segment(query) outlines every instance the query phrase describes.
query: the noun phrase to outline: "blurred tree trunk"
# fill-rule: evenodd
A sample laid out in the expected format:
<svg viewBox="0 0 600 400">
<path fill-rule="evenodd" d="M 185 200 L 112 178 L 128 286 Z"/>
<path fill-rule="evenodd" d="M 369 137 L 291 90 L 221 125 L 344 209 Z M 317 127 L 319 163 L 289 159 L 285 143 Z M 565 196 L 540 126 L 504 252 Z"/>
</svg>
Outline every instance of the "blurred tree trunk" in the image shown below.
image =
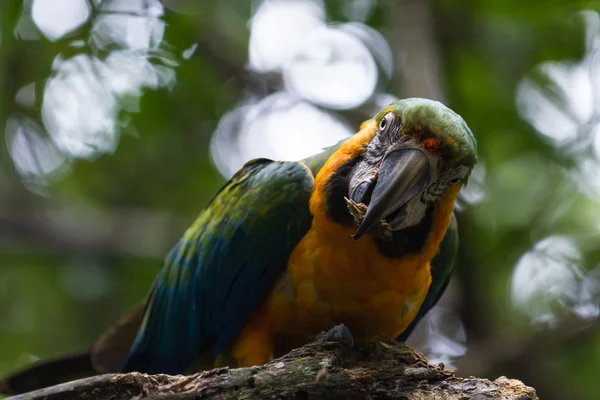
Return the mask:
<svg viewBox="0 0 600 400">
<path fill-rule="evenodd" d="M 219 399 L 234 398 L 257 399 L 273 398 L 314 399 L 322 398 L 345 399 L 357 399 L 374 398 L 450 400 L 469 399 L 480 399 L 531 400 L 538 399 L 535 390 L 518 381 L 502 377 L 492 382 L 486 379 L 456 377 L 442 365 L 433 366 L 420 354 L 400 342 L 377 343 L 361 345 L 352 350 L 333 342 L 323 343 L 311 343 L 265 365 L 240 369 L 220 368 L 189 376 L 147 375 L 137 373 L 104 375 L 71 382 L 12 398 L 12 400 L 37 399 L 53 400 L 86 399 L 109 399 L 118 400 L 141 399 Z"/>
<path fill-rule="evenodd" d="M 386 16 L 394 39 L 390 43 L 395 59 L 395 75 L 398 80 L 398 90 L 400 98 L 417 97 L 423 97 L 445 102 L 444 88 L 441 81 L 443 76 L 441 61 L 434 32 L 435 23 L 431 15 L 431 9 L 429 1 L 417 0 L 403 0 L 396 2 L 392 2 L 388 4 Z"/>
</svg>

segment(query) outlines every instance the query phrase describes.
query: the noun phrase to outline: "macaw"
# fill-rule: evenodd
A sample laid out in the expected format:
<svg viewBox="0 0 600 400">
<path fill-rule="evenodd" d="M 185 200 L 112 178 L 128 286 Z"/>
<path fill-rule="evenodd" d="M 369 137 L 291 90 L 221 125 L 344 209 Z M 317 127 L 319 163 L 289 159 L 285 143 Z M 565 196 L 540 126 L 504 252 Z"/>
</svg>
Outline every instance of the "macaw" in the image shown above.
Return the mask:
<svg viewBox="0 0 600 400">
<path fill-rule="evenodd" d="M 319 154 L 297 162 L 256 159 L 245 164 L 215 196 L 167 256 L 146 301 L 99 339 L 92 350 L 39 363 L 0 381 L 0 392 L 15 393 L 34 389 L 80 374 L 138 371 L 148 373 L 180 374 L 225 365 L 236 367 L 260 365 L 303 344 L 332 327 L 343 324 L 356 342 L 405 340 L 419 320 L 438 302 L 451 277 L 459 238 L 453 213 L 455 200 L 476 162 L 476 140 L 463 118 L 437 101 L 414 98 L 395 101 L 361 126 L 358 133 Z"/>
</svg>

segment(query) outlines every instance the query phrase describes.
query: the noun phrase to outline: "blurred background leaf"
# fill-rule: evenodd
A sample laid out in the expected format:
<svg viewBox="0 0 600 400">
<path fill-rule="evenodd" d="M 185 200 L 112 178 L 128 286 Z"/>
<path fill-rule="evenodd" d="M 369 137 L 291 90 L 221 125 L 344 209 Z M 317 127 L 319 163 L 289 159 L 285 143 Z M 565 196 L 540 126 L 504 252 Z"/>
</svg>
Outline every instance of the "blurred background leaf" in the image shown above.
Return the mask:
<svg viewBox="0 0 600 400">
<path fill-rule="evenodd" d="M 461 198 L 459 216 L 461 244 L 456 275 L 440 304 L 419 326 L 410 342 L 432 358 L 458 369 L 458 375 L 511 376 L 535 387 L 543 399 L 597 399 L 600 368 L 600 174 L 600 1 L 436 0 L 374 1 L 267 0 L 247 2 L 207 0 L 4 0 L 0 6 L 0 121 L 5 145 L 0 147 L 0 374 L 42 357 L 87 347 L 106 328 L 145 296 L 166 252 L 220 186 L 249 158 L 300 159 L 353 133 L 362 121 L 396 98 L 418 96 L 442 100 L 464 117 L 478 138 L 480 162 Z"/>
</svg>

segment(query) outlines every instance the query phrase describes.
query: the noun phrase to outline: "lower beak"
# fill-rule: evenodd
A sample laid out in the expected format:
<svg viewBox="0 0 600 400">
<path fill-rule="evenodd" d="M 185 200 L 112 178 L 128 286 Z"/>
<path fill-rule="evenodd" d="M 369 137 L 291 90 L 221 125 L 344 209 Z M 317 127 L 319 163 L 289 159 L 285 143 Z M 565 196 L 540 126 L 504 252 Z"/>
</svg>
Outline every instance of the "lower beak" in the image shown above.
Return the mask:
<svg viewBox="0 0 600 400">
<path fill-rule="evenodd" d="M 355 241 L 366 233 L 370 232 L 380 221 L 399 209 L 424 190 L 430 179 L 430 166 L 428 158 L 421 150 L 409 148 L 392 151 L 386 155 L 381 165 L 376 183 L 365 215 L 354 236 Z"/>
</svg>

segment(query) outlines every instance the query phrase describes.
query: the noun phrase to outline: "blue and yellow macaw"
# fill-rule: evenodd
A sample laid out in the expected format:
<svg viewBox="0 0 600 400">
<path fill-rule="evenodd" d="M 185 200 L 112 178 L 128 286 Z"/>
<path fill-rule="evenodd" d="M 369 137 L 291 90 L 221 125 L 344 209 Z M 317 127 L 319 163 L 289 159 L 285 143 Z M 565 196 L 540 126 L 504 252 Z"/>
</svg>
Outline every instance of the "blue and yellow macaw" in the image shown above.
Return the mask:
<svg viewBox="0 0 600 400">
<path fill-rule="evenodd" d="M 13 393 L 32 389 L 79 373 L 130 371 L 177 374 L 224 365 L 235 366 L 258 365 L 303 344 L 322 331 L 343 323 L 357 342 L 406 339 L 415 325 L 440 298 L 451 278 L 458 238 L 453 211 L 457 196 L 476 162 L 476 142 L 464 119 L 441 103 L 424 99 L 397 100 L 362 125 L 359 133 L 315 156 L 296 162 L 280 162 L 264 159 L 249 161 L 216 195 L 168 255 L 147 300 L 119 324 L 103 335 L 90 351 L 41 363 L 0 381 L 0 390 Z"/>
</svg>

